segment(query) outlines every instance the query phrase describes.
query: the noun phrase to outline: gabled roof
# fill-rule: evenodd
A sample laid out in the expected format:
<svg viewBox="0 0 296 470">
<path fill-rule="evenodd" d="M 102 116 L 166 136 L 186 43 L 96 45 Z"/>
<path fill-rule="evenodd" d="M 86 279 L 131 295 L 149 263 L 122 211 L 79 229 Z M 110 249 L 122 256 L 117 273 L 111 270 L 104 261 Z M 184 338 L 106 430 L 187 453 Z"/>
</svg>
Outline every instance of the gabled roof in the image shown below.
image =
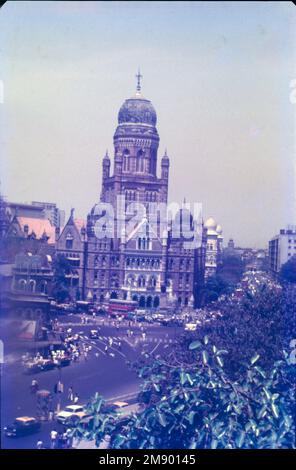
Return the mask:
<svg viewBox="0 0 296 470">
<path fill-rule="evenodd" d="M 81 240 L 81 230 L 82 228 L 86 228 L 86 222 L 84 219 L 80 218 L 74 219 L 73 214 L 74 216 L 74 212 L 72 209 L 71 214 L 66 224 L 61 229 L 59 237 L 60 238 L 64 232 L 67 227 L 74 226 Z"/>
<path fill-rule="evenodd" d="M 30 236 L 33 232 L 35 234 L 37 239 L 41 239 L 45 234 L 48 238 L 48 243 L 55 243 L 55 226 L 52 225 L 48 219 L 26 217 L 16 216 L 16 220 L 17 220 L 20 226 L 23 233 L 25 226 L 28 226 L 28 233 Z"/>
</svg>

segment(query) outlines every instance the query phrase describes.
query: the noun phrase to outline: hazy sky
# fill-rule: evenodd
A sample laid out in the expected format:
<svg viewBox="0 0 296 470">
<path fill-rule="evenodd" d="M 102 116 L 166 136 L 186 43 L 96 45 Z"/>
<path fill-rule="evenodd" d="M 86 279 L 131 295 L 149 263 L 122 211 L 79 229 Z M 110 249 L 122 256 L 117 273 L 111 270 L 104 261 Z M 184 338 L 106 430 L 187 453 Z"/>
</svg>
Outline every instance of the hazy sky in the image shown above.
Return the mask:
<svg viewBox="0 0 296 470">
<path fill-rule="evenodd" d="M 42 200 L 55 202 L 69 214 L 70 207 L 75 207 L 77 217 L 84 217 L 98 199 L 101 188 L 101 161 L 107 147 L 113 158 L 113 136 L 117 122 L 117 113 L 123 101 L 135 92 L 135 74 L 139 65 L 143 75 L 143 95 L 151 100 L 157 112 L 160 141 L 158 162 L 166 147 L 171 161 L 169 200 L 202 202 L 205 216 L 213 215 L 223 228 L 226 241 L 232 236 L 236 243 L 245 246 L 266 246 L 269 238 L 288 223 L 295 223 L 295 106 L 289 101 L 291 81 L 296 78 L 295 57 L 296 8 L 291 2 L 129 2 L 35 2 L 7 2 L 0 10 L 0 77 L 4 85 L 4 101 L 0 107 L 1 190 L 8 200 L 20 201 Z"/>
</svg>

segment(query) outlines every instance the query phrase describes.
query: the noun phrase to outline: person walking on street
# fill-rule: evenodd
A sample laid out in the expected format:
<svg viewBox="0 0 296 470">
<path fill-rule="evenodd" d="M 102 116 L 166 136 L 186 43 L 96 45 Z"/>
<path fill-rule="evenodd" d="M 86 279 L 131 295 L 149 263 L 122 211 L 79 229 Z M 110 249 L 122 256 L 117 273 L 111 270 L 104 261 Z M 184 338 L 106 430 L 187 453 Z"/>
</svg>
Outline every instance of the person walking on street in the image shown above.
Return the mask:
<svg viewBox="0 0 296 470">
<path fill-rule="evenodd" d="M 39 386 L 37 380 L 33 379 L 31 383 L 31 392 L 32 394 L 36 394 L 39 388 Z"/>
<path fill-rule="evenodd" d="M 79 400 L 79 396 L 78 393 L 75 393 L 73 402 L 75 403 L 73 404 L 77 404 Z"/>
<path fill-rule="evenodd" d="M 51 444 L 51 448 L 54 449 L 55 449 L 57 445 L 58 431 L 57 433 L 56 429 L 53 429 L 50 434 Z"/>
<path fill-rule="evenodd" d="M 43 441 L 39 439 L 37 442 L 36 447 L 38 449 L 43 449 Z"/>
<path fill-rule="evenodd" d="M 72 448 L 73 439 L 71 427 L 70 429 L 69 427 L 66 431 L 67 439 L 67 449 Z"/>
<path fill-rule="evenodd" d="M 68 390 L 68 398 L 72 403 L 74 398 L 73 388 L 71 385 Z"/>
</svg>

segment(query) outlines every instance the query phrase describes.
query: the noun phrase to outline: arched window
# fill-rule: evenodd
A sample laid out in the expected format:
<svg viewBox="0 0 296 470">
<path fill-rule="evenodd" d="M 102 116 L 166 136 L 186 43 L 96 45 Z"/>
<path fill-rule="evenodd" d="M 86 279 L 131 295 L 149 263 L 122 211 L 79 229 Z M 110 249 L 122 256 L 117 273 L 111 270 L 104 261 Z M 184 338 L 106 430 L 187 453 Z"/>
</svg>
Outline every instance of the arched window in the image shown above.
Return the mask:
<svg viewBox="0 0 296 470">
<path fill-rule="evenodd" d="M 71 233 L 69 232 L 66 237 L 66 249 L 72 249 L 73 247 L 73 237 Z"/>
<path fill-rule="evenodd" d="M 143 296 L 141 296 L 139 302 L 139 307 L 144 308 L 145 306 L 145 297 Z"/>
<path fill-rule="evenodd" d="M 41 288 L 41 293 L 47 294 L 47 283 L 45 280 L 43 283 L 42 281 Z"/>
<path fill-rule="evenodd" d="M 142 275 L 140 275 L 138 279 L 138 287 L 145 287 L 146 281 L 145 277 Z"/>
<path fill-rule="evenodd" d="M 18 283 L 19 287 L 19 291 L 20 290 L 24 291 L 26 286 L 26 280 L 22 279 L 20 279 Z"/>
<path fill-rule="evenodd" d="M 30 280 L 29 283 L 29 291 L 31 292 L 35 292 L 35 290 L 36 282 L 34 280 Z"/>
<path fill-rule="evenodd" d="M 139 172 L 143 172 L 144 170 L 144 152 L 141 148 L 137 153 L 136 166 L 136 171 Z"/>
<path fill-rule="evenodd" d="M 125 171 L 129 171 L 130 167 L 129 163 L 130 161 L 129 157 L 130 153 L 128 149 L 125 149 L 123 152 L 123 170 Z"/>
<path fill-rule="evenodd" d="M 156 276 L 152 275 L 149 280 L 149 283 L 150 287 L 156 287 L 157 283 L 157 279 Z"/>
<path fill-rule="evenodd" d="M 146 304 L 147 308 L 151 308 L 152 304 L 152 297 L 150 296 L 148 296 L 146 302 Z"/>
<path fill-rule="evenodd" d="M 153 303 L 154 308 L 157 308 L 159 305 L 159 297 L 155 297 Z"/>
</svg>

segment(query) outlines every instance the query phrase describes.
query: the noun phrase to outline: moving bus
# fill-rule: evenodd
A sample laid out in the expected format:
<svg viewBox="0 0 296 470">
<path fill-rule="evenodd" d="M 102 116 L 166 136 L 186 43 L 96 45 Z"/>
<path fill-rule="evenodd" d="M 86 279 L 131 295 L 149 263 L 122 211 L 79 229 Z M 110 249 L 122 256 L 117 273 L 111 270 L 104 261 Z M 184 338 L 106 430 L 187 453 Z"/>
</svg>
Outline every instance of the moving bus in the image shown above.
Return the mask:
<svg viewBox="0 0 296 470">
<path fill-rule="evenodd" d="M 135 310 L 137 305 L 137 301 L 128 300 L 114 299 L 110 299 L 108 304 L 107 311 L 109 315 L 113 316 L 113 317 L 118 315 L 127 317 L 133 314 Z"/>
</svg>

